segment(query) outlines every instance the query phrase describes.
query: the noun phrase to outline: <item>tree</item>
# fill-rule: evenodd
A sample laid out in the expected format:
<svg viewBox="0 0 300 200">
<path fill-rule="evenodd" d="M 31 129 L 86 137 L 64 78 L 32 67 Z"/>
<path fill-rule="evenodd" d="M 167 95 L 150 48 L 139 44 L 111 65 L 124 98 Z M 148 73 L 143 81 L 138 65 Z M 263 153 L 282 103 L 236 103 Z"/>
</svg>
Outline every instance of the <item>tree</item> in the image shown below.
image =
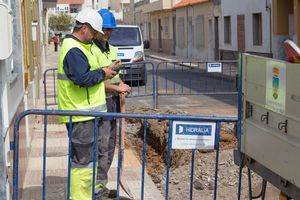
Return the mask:
<svg viewBox="0 0 300 200">
<path fill-rule="evenodd" d="M 72 21 L 72 17 L 64 13 L 62 13 L 58 15 L 51 15 L 49 18 L 49 25 L 50 29 L 54 30 L 55 31 L 69 31 Z"/>
</svg>

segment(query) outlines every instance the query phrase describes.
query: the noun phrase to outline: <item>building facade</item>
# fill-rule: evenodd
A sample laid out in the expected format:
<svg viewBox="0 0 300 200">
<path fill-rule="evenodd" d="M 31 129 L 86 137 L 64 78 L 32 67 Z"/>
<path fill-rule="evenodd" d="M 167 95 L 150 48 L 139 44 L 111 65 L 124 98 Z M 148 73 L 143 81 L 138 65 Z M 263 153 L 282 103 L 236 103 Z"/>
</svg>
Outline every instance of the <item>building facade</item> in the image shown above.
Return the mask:
<svg viewBox="0 0 300 200">
<path fill-rule="evenodd" d="M 50 6 L 55 6 L 55 1 L 50 0 L 42 1 L 37 0 L 29 1 L 5 0 L 0 0 L 0 18 L 1 24 L 6 26 L 1 33 L 0 39 L 2 45 L 0 53 L 0 132 L 1 136 L 0 141 L 0 196 L 2 200 L 11 199 L 12 183 L 12 168 L 13 164 L 12 155 L 10 148 L 10 144 L 13 139 L 13 126 L 15 117 L 24 110 L 34 108 L 39 97 L 39 85 L 42 72 L 42 67 L 45 61 L 45 45 L 44 36 L 46 31 L 45 27 L 44 11 Z M 24 180 L 24 173 L 27 163 L 28 148 L 31 144 L 31 136 L 30 131 L 31 124 L 34 120 L 28 117 L 22 121 L 21 126 L 24 131 L 20 132 L 20 138 L 19 142 L 21 155 L 19 163 L 20 165 L 20 186 Z"/>
<path fill-rule="evenodd" d="M 172 8 L 175 10 L 176 26 L 173 27 L 176 29 L 175 37 L 176 39 L 175 51 L 177 55 L 188 58 L 203 60 L 212 60 L 214 56 L 214 42 L 213 9 L 213 2 L 206 0 L 199 0 L 192 3 L 189 1 L 181 1 Z"/>
<path fill-rule="evenodd" d="M 238 52 L 247 52 L 264 56 L 272 57 L 271 25 L 272 21 L 270 6 L 271 1 L 251 0 L 221 0 L 221 15 L 219 19 L 219 31 L 220 58 L 223 59 L 233 59 L 237 58 Z"/>
<path fill-rule="evenodd" d="M 58 0 L 55 8 L 53 8 L 49 9 L 48 14 L 48 15 L 59 14 L 63 13 L 71 15 L 73 17 L 75 17 L 79 11 L 81 11 L 85 2 L 84 0 Z"/>
<path fill-rule="evenodd" d="M 150 48 L 154 51 L 177 55 L 182 57 L 203 60 L 237 59 L 239 52 L 246 52 L 258 55 L 283 59 L 286 57 L 283 47 L 283 42 L 287 39 L 293 39 L 299 46 L 300 36 L 300 0 L 131 0 L 129 5 L 124 8 L 124 19 L 125 23 L 139 25 L 143 32 L 144 40 L 150 40 Z"/>
<path fill-rule="evenodd" d="M 219 24 L 220 34 L 220 55 L 222 59 L 228 59 L 237 58 L 238 52 L 248 52 L 248 53 L 271 57 L 278 59 L 287 59 L 283 48 L 283 42 L 288 39 L 293 40 L 296 44 L 300 45 L 299 41 L 300 35 L 300 0 L 245 0 L 241 1 L 235 0 L 221 0 L 221 15 Z M 233 7 L 230 5 L 236 5 Z"/>
<path fill-rule="evenodd" d="M 282 47 L 283 43 L 286 39 L 290 39 L 300 45 L 300 0 L 272 0 L 272 15 L 273 22 L 272 47 L 274 58 L 285 59 L 286 57 Z"/>
<path fill-rule="evenodd" d="M 149 40 L 151 50 L 180 56 L 188 58 L 201 59 L 214 59 L 214 43 L 215 45 L 214 37 L 213 8 L 214 10 L 213 2 L 208 0 L 136 0 L 132 0 L 130 5 L 125 8 L 125 23 L 139 25 L 142 30 L 144 40 Z"/>
</svg>

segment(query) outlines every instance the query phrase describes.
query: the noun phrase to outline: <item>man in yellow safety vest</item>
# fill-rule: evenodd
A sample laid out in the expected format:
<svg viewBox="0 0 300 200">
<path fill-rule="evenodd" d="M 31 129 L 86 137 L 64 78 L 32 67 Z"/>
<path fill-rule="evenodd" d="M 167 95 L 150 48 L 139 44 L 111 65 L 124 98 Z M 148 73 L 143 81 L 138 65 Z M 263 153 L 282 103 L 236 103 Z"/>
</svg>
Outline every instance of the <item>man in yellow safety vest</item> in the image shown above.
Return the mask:
<svg viewBox="0 0 300 200">
<path fill-rule="evenodd" d="M 105 90 L 104 81 L 113 78 L 117 73 L 110 68 L 115 66 L 104 68 L 100 67 L 96 57 L 91 53 L 92 42 L 96 34 L 100 33 L 104 34 L 102 30 L 102 19 L 98 12 L 92 9 L 84 9 L 78 13 L 75 19 L 76 23 L 72 34 L 66 36 L 62 44 L 59 56 L 58 65 L 58 106 L 59 110 L 99 111 L 103 113 L 107 111 Z M 93 147 L 94 139 L 93 135 L 95 121 L 99 126 L 99 131 L 101 134 L 106 131 L 103 127 L 103 121 L 93 117 L 81 116 L 74 116 L 72 120 L 71 147 L 72 149 L 71 160 L 72 158 L 71 169 L 70 195 L 72 200 L 92 200 L 93 160 Z M 61 116 L 58 121 L 66 124 L 70 131 L 69 117 Z M 96 198 L 98 193 L 104 186 L 96 182 L 95 192 Z"/>
</svg>

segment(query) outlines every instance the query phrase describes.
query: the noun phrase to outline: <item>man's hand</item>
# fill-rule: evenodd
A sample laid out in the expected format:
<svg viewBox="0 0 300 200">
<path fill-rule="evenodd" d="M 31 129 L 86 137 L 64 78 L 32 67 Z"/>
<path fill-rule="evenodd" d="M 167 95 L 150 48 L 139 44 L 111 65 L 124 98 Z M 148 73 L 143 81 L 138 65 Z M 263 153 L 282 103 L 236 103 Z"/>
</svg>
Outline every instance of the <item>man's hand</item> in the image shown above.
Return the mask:
<svg viewBox="0 0 300 200">
<path fill-rule="evenodd" d="M 120 85 L 118 87 L 118 93 L 125 94 L 129 94 L 131 92 L 131 88 L 126 84 L 124 83 L 120 83 Z"/>
<path fill-rule="evenodd" d="M 118 71 L 121 66 L 122 66 L 122 62 L 119 60 L 115 60 L 117 61 L 113 61 L 113 62 L 109 67 L 110 69 L 114 71 Z"/>
<path fill-rule="evenodd" d="M 102 69 L 105 73 L 105 80 L 113 78 L 113 77 L 118 73 L 109 68 L 102 68 Z"/>
</svg>

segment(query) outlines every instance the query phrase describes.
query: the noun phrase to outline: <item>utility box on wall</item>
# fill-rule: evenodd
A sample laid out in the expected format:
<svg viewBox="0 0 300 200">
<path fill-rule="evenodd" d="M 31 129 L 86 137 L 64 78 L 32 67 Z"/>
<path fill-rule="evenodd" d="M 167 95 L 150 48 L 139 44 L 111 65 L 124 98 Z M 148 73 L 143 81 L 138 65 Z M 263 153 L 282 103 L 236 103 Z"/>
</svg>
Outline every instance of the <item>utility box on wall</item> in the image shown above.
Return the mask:
<svg viewBox="0 0 300 200">
<path fill-rule="evenodd" d="M 12 39 L 13 25 L 13 21 L 12 10 L 6 4 L 2 3 L 0 3 L 0 23 L 1 27 L 0 36 L 0 42 L 1 46 L 0 51 L 0 60 L 2 60 L 6 59 L 11 55 L 12 51 Z"/>
<path fill-rule="evenodd" d="M 288 182 L 300 188 L 300 131 L 300 78 L 300 64 L 294 64 L 277 60 L 244 54 L 242 57 L 242 64 L 241 68 L 242 72 L 243 111 L 242 125 L 241 152 L 262 165 L 267 169 L 273 172 Z"/>
</svg>

